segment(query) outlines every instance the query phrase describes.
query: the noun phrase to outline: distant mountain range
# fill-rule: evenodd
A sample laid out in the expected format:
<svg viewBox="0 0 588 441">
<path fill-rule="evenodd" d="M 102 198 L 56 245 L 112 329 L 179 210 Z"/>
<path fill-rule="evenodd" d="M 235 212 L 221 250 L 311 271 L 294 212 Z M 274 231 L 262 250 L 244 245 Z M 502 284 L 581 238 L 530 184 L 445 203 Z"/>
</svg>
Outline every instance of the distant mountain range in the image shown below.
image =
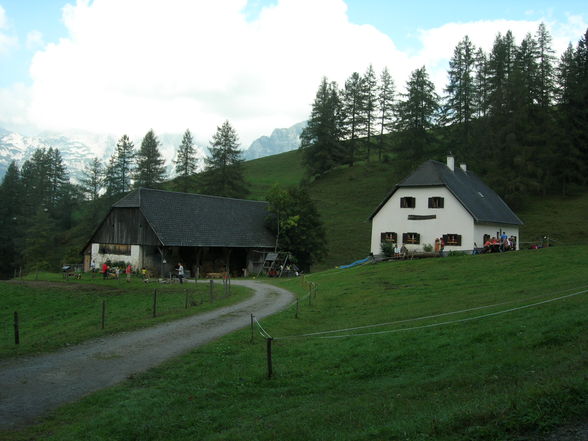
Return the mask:
<svg viewBox="0 0 588 441">
<path fill-rule="evenodd" d="M 26 136 L 0 128 L 0 180 L 3 178 L 10 163 L 15 160 L 20 169 L 24 162 L 30 158 L 36 149 L 53 147 L 59 150 L 71 177 L 75 182 L 80 178 L 86 164 L 96 157 L 106 165 L 113 152 L 117 141 L 114 136 L 58 136 L 54 135 Z M 289 128 L 275 129 L 270 136 L 263 136 L 255 140 L 248 149 L 243 151 L 243 159 L 248 160 L 255 159 L 288 151 L 298 148 L 300 144 L 299 136 L 307 122 L 301 122 Z M 175 157 L 177 148 L 181 142 L 183 134 L 163 134 L 158 136 L 161 143 L 161 152 L 165 159 L 169 176 L 173 174 L 173 161 Z M 200 169 L 204 166 L 203 160 L 208 154 L 208 148 L 196 145 L 197 156 L 200 160 Z M 134 140 L 136 150 L 140 146 L 141 140 Z"/>
<path fill-rule="evenodd" d="M 306 121 L 294 125 L 289 128 L 284 128 L 274 129 L 270 136 L 263 136 L 255 140 L 248 149 L 244 151 L 243 156 L 244 160 L 250 160 L 281 153 L 297 149 L 300 145 L 300 134 L 307 124 Z"/>
</svg>

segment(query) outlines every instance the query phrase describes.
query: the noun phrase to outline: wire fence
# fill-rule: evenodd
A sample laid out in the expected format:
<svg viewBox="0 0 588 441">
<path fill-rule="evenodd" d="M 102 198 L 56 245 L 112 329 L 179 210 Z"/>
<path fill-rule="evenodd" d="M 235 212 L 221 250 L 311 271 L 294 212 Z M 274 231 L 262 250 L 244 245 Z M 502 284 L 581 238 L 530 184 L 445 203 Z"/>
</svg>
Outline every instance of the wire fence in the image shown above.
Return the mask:
<svg viewBox="0 0 588 441">
<path fill-rule="evenodd" d="M 41 322 L 47 334 L 58 333 L 58 328 L 63 328 L 68 320 L 76 320 L 90 326 L 93 322 L 102 330 L 115 329 L 119 331 L 137 322 L 144 323 L 150 319 L 160 318 L 167 315 L 180 316 L 186 315 L 181 310 L 201 307 L 206 304 L 213 304 L 231 296 L 231 280 L 223 279 L 221 284 L 212 280 L 202 283 L 190 283 L 156 286 L 146 284 L 145 289 L 138 292 L 136 288 L 124 294 L 124 283 L 117 286 L 123 291 L 122 295 L 106 296 L 100 294 L 88 303 L 81 300 L 77 307 L 65 308 L 61 305 L 48 306 L 44 309 L 34 306 L 30 308 L 22 307 L 14 311 L 2 311 L 0 318 L 0 347 L 19 345 L 21 342 L 34 344 L 27 338 Z M 84 285 L 79 284 L 80 290 L 84 290 Z"/>
<path fill-rule="evenodd" d="M 549 296 L 550 298 L 488 313 L 453 320 L 443 321 L 414 326 L 379 331 L 363 332 L 355 332 L 381 327 L 412 323 L 420 321 L 437 319 L 453 315 L 464 314 L 503 306 L 521 301 L 521 299 L 516 299 L 503 302 L 436 314 L 359 326 L 336 329 L 318 331 L 292 335 L 273 337 L 256 318 L 254 321 L 257 326 L 260 335 L 267 340 L 268 379 L 273 376 L 272 358 L 272 342 L 299 339 L 341 339 L 359 337 L 366 337 L 427 329 L 470 322 L 485 319 L 532 308 L 568 299 L 588 293 L 588 286 L 583 286 L 552 293 L 543 294 L 524 299 L 528 301 L 535 300 Z M 305 296 L 311 298 L 316 287 L 316 283 Z M 294 302 L 291 306 L 298 303 Z"/>
</svg>

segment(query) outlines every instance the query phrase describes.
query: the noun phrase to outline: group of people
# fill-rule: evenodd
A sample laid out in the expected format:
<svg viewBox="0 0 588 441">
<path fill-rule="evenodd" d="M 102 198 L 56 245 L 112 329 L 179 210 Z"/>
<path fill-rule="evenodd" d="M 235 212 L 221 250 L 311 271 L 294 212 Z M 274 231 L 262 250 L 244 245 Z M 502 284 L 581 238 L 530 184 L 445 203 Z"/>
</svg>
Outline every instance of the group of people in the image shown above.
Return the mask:
<svg viewBox="0 0 588 441">
<path fill-rule="evenodd" d="M 482 253 L 503 252 L 516 249 L 516 239 L 513 235 L 509 237 L 506 233 L 502 233 L 499 237 L 488 237 L 485 242 L 483 248 Z"/>
<path fill-rule="evenodd" d="M 100 272 L 102 275 L 104 280 L 111 278 L 119 279 L 122 271 L 120 267 L 116 266 L 111 266 L 110 261 L 105 261 L 107 262 L 103 262 L 100 268 Z M 130 282 L 133 269 L 131 264 L 127 264 L 126 268 L 124 270 L 126 277 L 127 282 Z M 93 260 L 91 263 L 91 268 L 92 272 L 97 272 L 96 264 Z"/>
</svg>

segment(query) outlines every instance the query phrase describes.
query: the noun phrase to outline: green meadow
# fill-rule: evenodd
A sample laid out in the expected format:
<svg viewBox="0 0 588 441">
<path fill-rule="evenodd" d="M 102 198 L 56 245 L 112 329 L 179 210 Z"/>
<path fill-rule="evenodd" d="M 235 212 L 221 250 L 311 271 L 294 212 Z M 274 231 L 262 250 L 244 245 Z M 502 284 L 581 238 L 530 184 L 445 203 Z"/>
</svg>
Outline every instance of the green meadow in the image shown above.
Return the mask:
<svg viewBox="0 0 588 441">
<path fill-rule="evenodd" d="M 299 302 L 260 323 L 272 338 L 272 378 L 268 378 L 267 341 L 258 328 L 242 330 L 227 336 L 118 385 L 56 410 L 40 424 L 18 431 L 0 433 L 0 439 L 11 440 L 389 440 L 534 440 L 560 426 L 584 420 L 588 410 L 588 335 L 586 331 L 588 308 L 587 246 L 570 246 L 497 254 L 369 264 L 345 270 L 332 269 L 301 278 L 273 281 L 297 294 Z"/>
<path fill-rule="evenodd" d="M 0 281 L 0 359 L 13 356 L 50 351 L 100 336 L 145 327 L 217 308 L 241 301 L 251 294 L 249 289 L 232 285 L 230 292 L 226 292 L 221 281 L 214 281 L 211 298 L 210 286 L 201 284 L 173 284 L 145 283 L 136 277 L 129 284 L 122 278 L 118 280 L 102 280 L 99 274 L 84 274 L 83 279 L 64 282 L 61 274 L 41 273 L 10 281 Z M 14 332 L 14 312 L 18 313 L 20 343 L 16 346 Z M 103 304 L 104 308 L 104 330 L 103 325 Z M 155 318 L 153 312 L 155 302 Z"/>
</svg>

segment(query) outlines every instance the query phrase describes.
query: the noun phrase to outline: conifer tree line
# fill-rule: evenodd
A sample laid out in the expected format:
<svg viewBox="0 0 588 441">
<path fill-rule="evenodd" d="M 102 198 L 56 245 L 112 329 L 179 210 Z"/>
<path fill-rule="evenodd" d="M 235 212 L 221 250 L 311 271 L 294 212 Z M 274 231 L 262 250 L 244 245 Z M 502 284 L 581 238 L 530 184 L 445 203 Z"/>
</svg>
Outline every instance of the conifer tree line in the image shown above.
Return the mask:
<svg viewBox="0 0 588 441">
<path fill-rule="evenodd" d="M 323 78 L 318 88 L 306 128 L 301 135 L 301 147 L 305 166 L 309 175 L 316 177 L 338 166 L 352 166 L 358 161 L 385 161 L 404 175 L 428 159 L 441 159 L 450 152 L 480 175 L 515 207 L 527 195 L 554 193 L 566 195 L 575 187 L 587 185 L 588 157 L 588 30 L 574 47 L 571 43 L 558 60 L 551 45 L 551 37 L 545 25 L 541 23 L 534 34 L 527 34 L 518 45 L 511 31 L 497 34 L 490 52 L 486 53 L 466 36 L 455 47 L 448 67 L 448 81 L 441 96 L 437 94 L 424 66 L 412 72 L 406 84 L 404 93 L 399 93 L 386 67 L 378 77 L 370 65 L 364 74 L 353 72 L 343 86 Z"/>
<path fill-rule="evenodd" d="M 113 203 L 127 192 L 140 187 L 181 191 L 191 191 L 214 195 L 233 197 L 245 197 L 248 191 L 240 165 L 238 135 L 227 120 L 217 131 L 212 140 L 205 170 L 197 175 L 198 161 L 192 136 L 189 130 L 185 132 L 176 154 L 175 164 L 176 179 L 163 183 L 167 178 L 159 141 L 153 130 L 148 130 L 138 149 L 126 134 L 117 141 L 114 151 L 106 165 L 94 157 L 85 167 L 79 184 L 72 183 L 66 166 L 59 150 L 51 147 L 37 149 L 29 159 L 24 162 L 20 170 L 14 161 L 9 166 L 0 187 L 0 278 L 12 277 L 17 269 L 23 268 L 28 271 L 39 269 L 55 269 L 65 261 L 79 262 L 80 246 L 89 238 L 98 221 L 102 218 Z"/>
</svg>

